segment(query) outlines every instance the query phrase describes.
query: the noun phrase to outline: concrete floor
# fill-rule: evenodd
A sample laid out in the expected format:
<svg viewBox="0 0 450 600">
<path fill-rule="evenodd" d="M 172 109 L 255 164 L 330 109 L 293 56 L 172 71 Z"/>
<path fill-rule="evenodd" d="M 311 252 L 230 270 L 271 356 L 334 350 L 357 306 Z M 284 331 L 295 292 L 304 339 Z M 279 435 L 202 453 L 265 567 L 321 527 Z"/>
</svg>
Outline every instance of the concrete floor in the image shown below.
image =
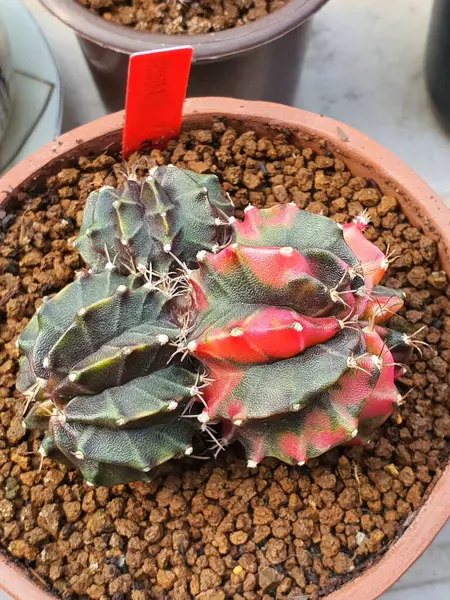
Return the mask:
<svg viewBox="0 0 450 600">
<path fill-rule="evenodd" d="M 418 173 L 450 204 L 450 179 L 448 175 L 450 160 L 450 137 L 441 130 L 433 115 L 423 82 L 423 53 L 432 0 L 379 0 L 372 2 L 357 0 L 333 0 L 314 18 L 311 37 L 296 103 L 299 107 L 336 118 L 365 132 L 400 157 Z M 64 106 L 63 129 L 67 130 L 101 116 L 104 110 L 72 33 L 47 15 L 36 0 L 22 0 L 38 19 L 48 37 L 63 76 Z M 435 600 L 450 600 L 450 524 L 448 524 L 427 551 L 390 591 L 383 595 L 383 600 L 423 600 L 427 595 Z M 6 599 L 0 592 L 0 600 Z"/>
</svg>

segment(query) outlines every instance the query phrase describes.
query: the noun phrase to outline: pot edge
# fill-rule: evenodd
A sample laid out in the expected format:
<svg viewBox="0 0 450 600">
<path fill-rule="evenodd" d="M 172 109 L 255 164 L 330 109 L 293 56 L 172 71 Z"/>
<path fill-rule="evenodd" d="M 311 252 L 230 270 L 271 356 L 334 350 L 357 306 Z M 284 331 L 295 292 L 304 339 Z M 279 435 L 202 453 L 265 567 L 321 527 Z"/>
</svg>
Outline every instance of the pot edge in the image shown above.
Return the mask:
<svg viewBox="0 0 450 600">
<path fill-rule="evenodd" d="M 194 62 L 207 62 L 224 59 L 241 54 L 278 39 L 301 25 L 323 6 L 329 0 L 292 0 L 281 8 L 267 16 L 242 26 L 211 33 L 195 35 L 180 34 L 176 35 L 155 34 L 137 31 L 129 27 L 109 22 L 78 4 L 73 0 L 38 0 L 49 12 L 73 30 L 77 35 L 103 47 L 124 54 L 150 50 L 159 50 L 169 47 L 189 45 L 194 47 Z"/>
</svg>

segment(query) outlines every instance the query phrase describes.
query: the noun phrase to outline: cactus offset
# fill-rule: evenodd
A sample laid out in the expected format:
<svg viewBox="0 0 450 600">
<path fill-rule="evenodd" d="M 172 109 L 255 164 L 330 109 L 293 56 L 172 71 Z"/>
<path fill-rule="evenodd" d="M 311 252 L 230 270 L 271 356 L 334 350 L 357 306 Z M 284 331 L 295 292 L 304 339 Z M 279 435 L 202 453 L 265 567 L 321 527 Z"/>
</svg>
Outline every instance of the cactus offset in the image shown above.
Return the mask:
<svg viewBox="0 0 450 600">
<path fill-rule="evenodd" d="M 233 220 L 233 206 L 225 197 L 215 175 L 201 175 L 171 166 L 154 168 L 142 183 L 128 178 L 121 192 L 109 186 L 91 194 L 86 203 L 81 230 L 75 244 L 87 265 L 95 272 L 118 266 L 122 273 L 136 266 L 152 267 L 154 271 L 167 272 L 175 259 L 189 265 L 194 262 L 197 252 L 203 250 L 216 251 L 229 240 L 230 224 Z"/>
<path fill-rule="evenodd" d="M 81 231 L 75 243 L 90 270 L 82 271 L 78 279 L 41 307 L 19 339 L 22 356 L 18 387 L 34 403 L 25 421 L 26 427 L 42 429 L 47 432 L 41 447 L 41 453 L 78 467 L 88 482 L 109 485 L 147 477 L 152 468 L 171 458 L 191 453 L 195 421 L 181 418 L 187 402 L 198 395 L 199 374 L 172 357 L 176 343 L 181 334 L 178 318 L 184 309 L 180 296 L 179 266 L 192 265 L 198 252 L 205 249 L 216 251 L 229 240 L 233 206 L 225 197 L 215 176 L 196 174 L 170 166 L 154 168 L 142 183 L 129 178 L 121 191 L 106 187 L 90 195 L 86 203 Z"/>
<path fill-rule="evenodd" d="M 26 427 L 48 431 L 41 446 L 41 453 L 78 467 L 89 483 L 110 485 L 146 478 L 151 469 L 169 459 L 192 453 L 192 440 L 196 427 L 194 421 L 180 418 L 182 411 L 188 401 L 197 394 L 198 374 L 174 359 L 169 363 L 180 330 L 172 319 L 171 299 L 138 277 L 121 275 L 116 271 L 107 270 L 96 275 L 83 270 L 77 279 L 53 298 L 44 302 L 19 339 L 19 347 L 22 353 L 18 388 L 34 402 L 25 420 Z"/>
<path fill-rule="evenodd" d="M 301 464 L 335 446 L 367 435 L 391 414 L 398 396 L 394 381 L 397 374 L 393 356 L 382 339 L 392 334 L 385 330 L 379 335 L 375 324 L 383 321 L 403 305 L 400 294 L 377 286 L 389 264 L 384 255 L 362 235 L 363 225 L 360 218 L 342 228 L 327 218 L 301 211 L 292 205 L 280 205 L 266 210 L 247 209 L 243 222 L 234 224 L 235 242 L 216 255 L 201 253 L 199 269 L 191 275 L 195 307 L 199 314 L 187 348 L 206 366 L 212 382 L 203 395 L 206 405 L 199 417 L 202 423 L 219 420 L 229 421 L 226 430 L 227 439 L 238 439 L 246 448 L 250 466 L 255 466 L 266 455 L 275 456 L 287 462 Z M 402 337 L 394 342 L 400 352 L 406 346 Z"/>
<path fill-rule="evenodd" d="M 26 427 L 45 431 L 40 453 L 80 469 L 88 483 L 110 485 L 150 477 L 151 469 L 172 458 L 192 454 L 194 433 L 206 430 L 222 448 L 209 424 L 219 427 L 224 443 L 238 439 L 247 451 L 249 466 L 255 466 L 267 455 L 298 465 L 338 444 L 361 442 L 390 415 L 399 397 L 395 383 L 415 343 L 411 336 L 390 330 L 381 324 L 403 305 L 402 293 L 378 285 L 390 260 L 362 234 L 367 222 L 364 215 L 343 226 L 288 204 L 263 210 L 248 207 L 243 222 L 234 221 L 232 203 L 226 199 L 214 175 L 199 175 L 170 166 L 154 168 L 144 181 L 128 180 L 121 191 L 106 187 L 89 196 L 76 244 L 87 265 L 75 281 L 41 306 L 18 340 L 22 355 L 18 387 L 27 397 Z"/>
</svg>

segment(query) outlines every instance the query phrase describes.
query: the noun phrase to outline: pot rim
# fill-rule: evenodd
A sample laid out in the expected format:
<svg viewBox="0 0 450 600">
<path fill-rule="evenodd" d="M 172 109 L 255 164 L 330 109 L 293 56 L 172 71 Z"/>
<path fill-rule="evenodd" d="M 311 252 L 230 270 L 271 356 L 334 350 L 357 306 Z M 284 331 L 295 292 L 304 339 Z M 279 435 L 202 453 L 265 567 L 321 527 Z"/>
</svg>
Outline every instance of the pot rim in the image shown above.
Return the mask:
<svg viewBox="0 0 450 600">
<path fill-rule="evenodd" d="M 252 102 L 223 98 L 187 99 L 184 106 L 184 126 L 190 128 L 211 122 L 215 117 L 225 117 L 237 123 L 248 122 L 260 131 L 289 129 L 299 142 L 311 147 L 326 149 L 339 155 L 348 164 L 355 163 L 356 167 L 350 167 L 353 173 L 376 178 L 382 191 L 396 196 L 408 218 L 437 241 L 444 268 L 450 274 L 450 211 L 430 188 L 410 168 L 388 151 L 362 133 L 338 121 L 301 110 L 265 102 Z M 373 600 L 387 590 L 413 563 L 429 545 L 450 516 L 450 464 L 448 464 L 410 525 L 378 562 L 364 571 L 359 576 L 328 596 L 326 600 Z M 8 172 L 0 181 L 0 207 L 5 204 L 14 193 L 38 180 L 44 170 L 54 167 L 62 160 L 95 146 L 117 144 L 123 124 L 123 111 L 99 119 L 64 135 L 20 163 Z M 36 598 L 36 584 L 28 579 L 25 570 L 11 564 L 6 557 L 0 555 L 0 587 L 17 600 Z M 38 600 L 54 600 L 54 596 L 42 591 Z"/>
<path fill-rule="evenodd" d="M 329 0 L 291 0 L 284 6 L 267 16 L 247 24 L 222 31 L 196 35 L 181 34 L 177 35 L 156 34 L 138 31 L 133 28 L 109 22 L 79 4 L 74 0 L 39 0 L 43 5 L 56 17 L 76 32 L 76 34 L 100 46 L 125 54 L 153 50 L 161 50 L 169 47 L 190 45 L 194 48 L 194 62 L 203 62 L 222 59 L 248 51 L 280 38 L 298 27 L 322 7 Z"/>
</svg>

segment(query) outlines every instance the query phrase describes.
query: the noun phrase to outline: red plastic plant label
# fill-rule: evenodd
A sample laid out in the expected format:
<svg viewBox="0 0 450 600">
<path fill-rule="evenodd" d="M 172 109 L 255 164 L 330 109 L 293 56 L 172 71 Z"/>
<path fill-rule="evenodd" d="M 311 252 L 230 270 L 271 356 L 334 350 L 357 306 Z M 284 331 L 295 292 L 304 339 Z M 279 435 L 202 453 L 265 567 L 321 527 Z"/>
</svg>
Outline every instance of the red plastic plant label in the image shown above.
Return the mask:
<svg viewBox="0 0 450 600">
<path fill-rule="evenodd" d="M 129 65 L 122 153 L 125 160 L 134 152 L 149 146 L 156 148 L 164 148 L 168 140 L 178 135 L 181 127 L 183 103 L 185 99 L 193 51 L 192 47 L 180 47 L 161 50 L 138 53 L 131 55 Z"/>
</svg>

